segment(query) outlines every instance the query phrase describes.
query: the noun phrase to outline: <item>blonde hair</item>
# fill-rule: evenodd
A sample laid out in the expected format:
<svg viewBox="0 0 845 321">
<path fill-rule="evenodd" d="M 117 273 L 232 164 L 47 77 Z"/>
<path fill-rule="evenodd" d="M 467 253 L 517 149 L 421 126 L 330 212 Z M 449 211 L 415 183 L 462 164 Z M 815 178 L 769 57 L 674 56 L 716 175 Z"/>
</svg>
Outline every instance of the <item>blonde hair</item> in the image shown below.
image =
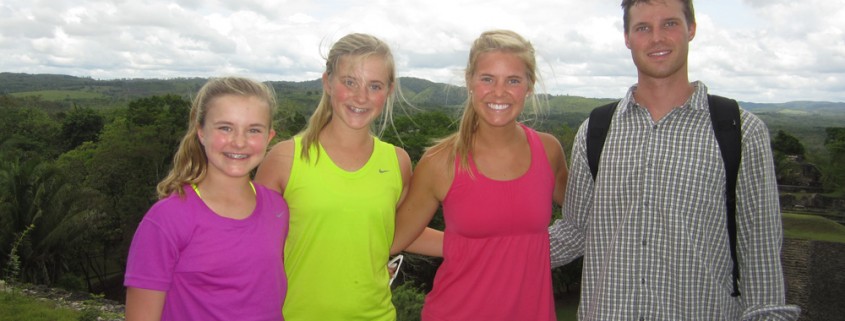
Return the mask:
<svg viewBox="0 0 845 321">
<path fill-rule="evenodd" d="M 342 57 L 351 57 L 357 59 L 364 59 L 371 56 L 382 57 L 388 70 L 388 87 L 393 89 L 388 95 L 383 113 L 379 134 L 381 134 L 392 119 L 393 107 L 395 101 L 396 93 L 400 91 L 398 80 L 395 74 L 395 62 L 390 49 L 387 44 L 372 35 L 356 33 L 352 33 L 341 38 L 332 46 L 326 59 L 326 68 L 325 72 L 328 77 L 334 76 Z M 332 108 L 330 98 L 324 87 L 320 101 L 316 109 L 309 119 L 307 126 L 300 134 L 302 137 L 301 156 L 306 162 L 310 161 L 310 147 L 319 145 L 319 134 L 332 118 Z M 317 159 L 319 158 L 319 148 L 318 152 Z"/>
<path fill-rule="evenodd" d="M 464 104 L 463 111 L 457 132 L 440 140 L 430 149 L 436 151 L 449 150 L 451 155 L 447 159 L 453 163 L 455 157 L 460 157 L 460 169 L 469 169 L 468 155 L 472 145 L 479 119 L 472 105 L 471 82 L 477 68 L 478 59 L 482 54 L 492 52 L 503 52 L 515 55 L 525 64 L 528 81 L 528 89 L 531 97 L 527 98 L 535 115 L 540 113 L 541 104 L 538 98 L 534 93 L 535 83 L 539 82 L 539 76 L 536 70 L 537 65 L 533 45 L 517 33 L 509 30 L 492 30 L 484 32 L 474 41 L 470 51 L 465 76 L 467 95 L 467 99 Z"/>
<path fill-rule="evenodd" d="M 272 116 L 277 104 L 274 90 L 265 84 L 249 79 L 237 77 L 224 77 L 220 78 L 213 78 L 206 82 L 193 99 L 188 124 L 188 128 L 173 158 L 173 165 L 167 176 L 157 184 L 157 195 L 159 199 L 167 197 L 175 192 L 184 197 L 183 184 L 196 184 L 203 180 L 207 172 L 208 162 L 207 156 L 198 136 L 198 132 L 204 125 L 210 102 L 219 97 L 227 95 L 233 95 L 255 97 L 267 102 L 269 109 L 269 121 L 272 125 Z"/>
</svg>

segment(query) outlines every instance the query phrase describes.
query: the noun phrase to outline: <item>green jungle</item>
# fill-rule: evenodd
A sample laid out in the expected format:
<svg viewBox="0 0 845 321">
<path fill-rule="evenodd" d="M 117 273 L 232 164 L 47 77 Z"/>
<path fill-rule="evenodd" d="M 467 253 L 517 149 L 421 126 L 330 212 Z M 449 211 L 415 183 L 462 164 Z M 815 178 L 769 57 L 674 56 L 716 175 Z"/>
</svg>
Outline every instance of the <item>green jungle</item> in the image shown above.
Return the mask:
<svg viewBox="0 0 845 321">
<path fill-rule="evenodd" d="M 125 293 L 122 284 L 128 247 L 138 223 L 155 200 L 155 184 L 167 174 L 174 152 L 185 129 L 192 95 L 207 81 L 203 78 L 101 80 L 63 75 L 0 73 L 0 274 L 0 287 L 30 284 L 76 291 L 121 302 Z M 777 104 L 739 102 L 742 107 L 757 114 L 769 127 L 781 192 L 785 237 L 845 243 L 845 130 L 845 102 L 792 102 Z M 393 124 L 382 133 L 382 139 L 405 148 L 415 162 L 433 141 L 454 131 L 466 94 L 465 88 L 413 78 L 400 78 L 402 101 L 396 105 Z M 619 99 L 547 95 L 549 111 L 524 116 L 526 124 L 559 137 L 568 158 L 575 133 L 592 108 Z M 300 82 L 270 81 L 278 96 L 279 107 L 274 118 L 275 141 L 286 139 L 302 129 L 321 96 L 320 80 Z M 399 320 L 418 320 L 423 297 L 430 288 L 439 260 L 411 255 L 403 266 L 393 292 Z M 0 320 L 49 320 L 65 318 L 52 315 L 70 315 L 69 320 L 89 318 L 97 312 L 40 308 L 35 304 L 0 290 Z M 580 276 L 580 260 L 553 270 L 554 288 L 562 320 L 574 320 Z M 430 226 L 443 229 L 442 215 L 436 215 Z M 41 309 L 46 317 L 24 316 Z"/>
</svg>

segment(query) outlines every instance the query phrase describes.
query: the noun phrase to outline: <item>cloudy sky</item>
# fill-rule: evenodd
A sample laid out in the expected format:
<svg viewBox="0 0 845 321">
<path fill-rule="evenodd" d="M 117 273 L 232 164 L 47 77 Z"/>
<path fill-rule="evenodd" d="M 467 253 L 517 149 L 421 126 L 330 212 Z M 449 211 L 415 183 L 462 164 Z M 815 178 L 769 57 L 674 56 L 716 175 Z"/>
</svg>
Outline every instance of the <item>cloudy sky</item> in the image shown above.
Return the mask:
<svg viewBox="0 0 845 321">
<path fill-rule="evenodd" d="M 91 77 L 96 79 L 139 78 L 206 77 L 221 75 L 245 75 L 261 80 L 310 80 L 318 78 L 325 63 L 322 58 L 333 41 L 350 32 L 372 33 L 389 43 L 396 57 L 399 75 L 461 85 L 469 45 L 482 31 L 497 28 L 514 29 L 535 44 L 547 93 L 615 99 L 636 81 L 636 72 L 623 41 L 620 0 L 526 0 L 522 1 L 432 0 L 421 1 L 387 0 L 353 1 L 331 0 L 181 0 L 177 1 L 81 0 L 0 0 L 0 72 L 51 73 Z M 801 100 L 845 101 L 845 0 L 698 0 L 696 4 L 698 31 L 691 45 L 690 74 L 693 80 L 704 80 L 712 92 L 750 102 L 783 102 Z"/>
</svg>

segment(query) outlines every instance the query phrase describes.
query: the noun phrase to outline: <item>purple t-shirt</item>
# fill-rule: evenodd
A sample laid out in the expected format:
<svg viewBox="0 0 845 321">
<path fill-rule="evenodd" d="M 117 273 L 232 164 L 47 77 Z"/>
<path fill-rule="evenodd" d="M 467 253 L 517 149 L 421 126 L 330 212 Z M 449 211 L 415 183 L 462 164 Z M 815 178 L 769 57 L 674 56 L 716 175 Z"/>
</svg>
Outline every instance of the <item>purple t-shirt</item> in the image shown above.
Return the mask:
<svg viewBox="0 0 845 321">
<path fill-rule="evenodd" d="M 184 187 L 185 197 L 181 198 L 174 194 L 155 203 L 146 214 L 136 231 L 129 251 L 124 286 L 167 292 L 161 320 L 283 320 L 281 311 L 287 288 L 283 262 L 283 249 L 288 230 L 289 216 L 288 207 L 281 195 L 256 184 L 256 208 L 250 216 L 242 220 L 221 217 L 208 208 L 188 184 Z"/>
</svg>

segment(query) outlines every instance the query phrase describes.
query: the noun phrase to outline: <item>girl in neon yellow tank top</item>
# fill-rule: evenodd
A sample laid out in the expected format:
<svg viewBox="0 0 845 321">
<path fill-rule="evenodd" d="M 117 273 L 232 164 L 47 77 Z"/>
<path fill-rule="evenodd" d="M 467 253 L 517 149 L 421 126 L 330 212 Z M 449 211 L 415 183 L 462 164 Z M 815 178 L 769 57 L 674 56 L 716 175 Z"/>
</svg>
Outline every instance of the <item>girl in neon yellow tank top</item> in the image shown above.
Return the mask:
<svg viewBox="0 0 845 321">
<path fill-rule="evenodd" d="M 391 117 L 394 94 L 399 86 L 396 80 L 393 57 L 387 45 L 375 37 L 364 34 L 350 34 L 337 41 L 330 49 L 323 78 L 323 95 L 305 130 L 292 139 L 281 142 L 274 146 L 258 170 L 255 181 L 283 194 L 290 207 L 290 230 L 285 249 L 285 262 L 289 289 L 283 312 L 286 321 L 313 320 L 396 320 L 396 315 L 391 299 L 386 266 L 393 237 L 395 212 L 411 176 L 411 159 L 403 149 L 381 141 L 372 135 L 371 126 L 383 112 L 382 130 Z M 424 254 L 439 254 L 439 243 L 434 242 L 433 250 Z"/>
</svg>

